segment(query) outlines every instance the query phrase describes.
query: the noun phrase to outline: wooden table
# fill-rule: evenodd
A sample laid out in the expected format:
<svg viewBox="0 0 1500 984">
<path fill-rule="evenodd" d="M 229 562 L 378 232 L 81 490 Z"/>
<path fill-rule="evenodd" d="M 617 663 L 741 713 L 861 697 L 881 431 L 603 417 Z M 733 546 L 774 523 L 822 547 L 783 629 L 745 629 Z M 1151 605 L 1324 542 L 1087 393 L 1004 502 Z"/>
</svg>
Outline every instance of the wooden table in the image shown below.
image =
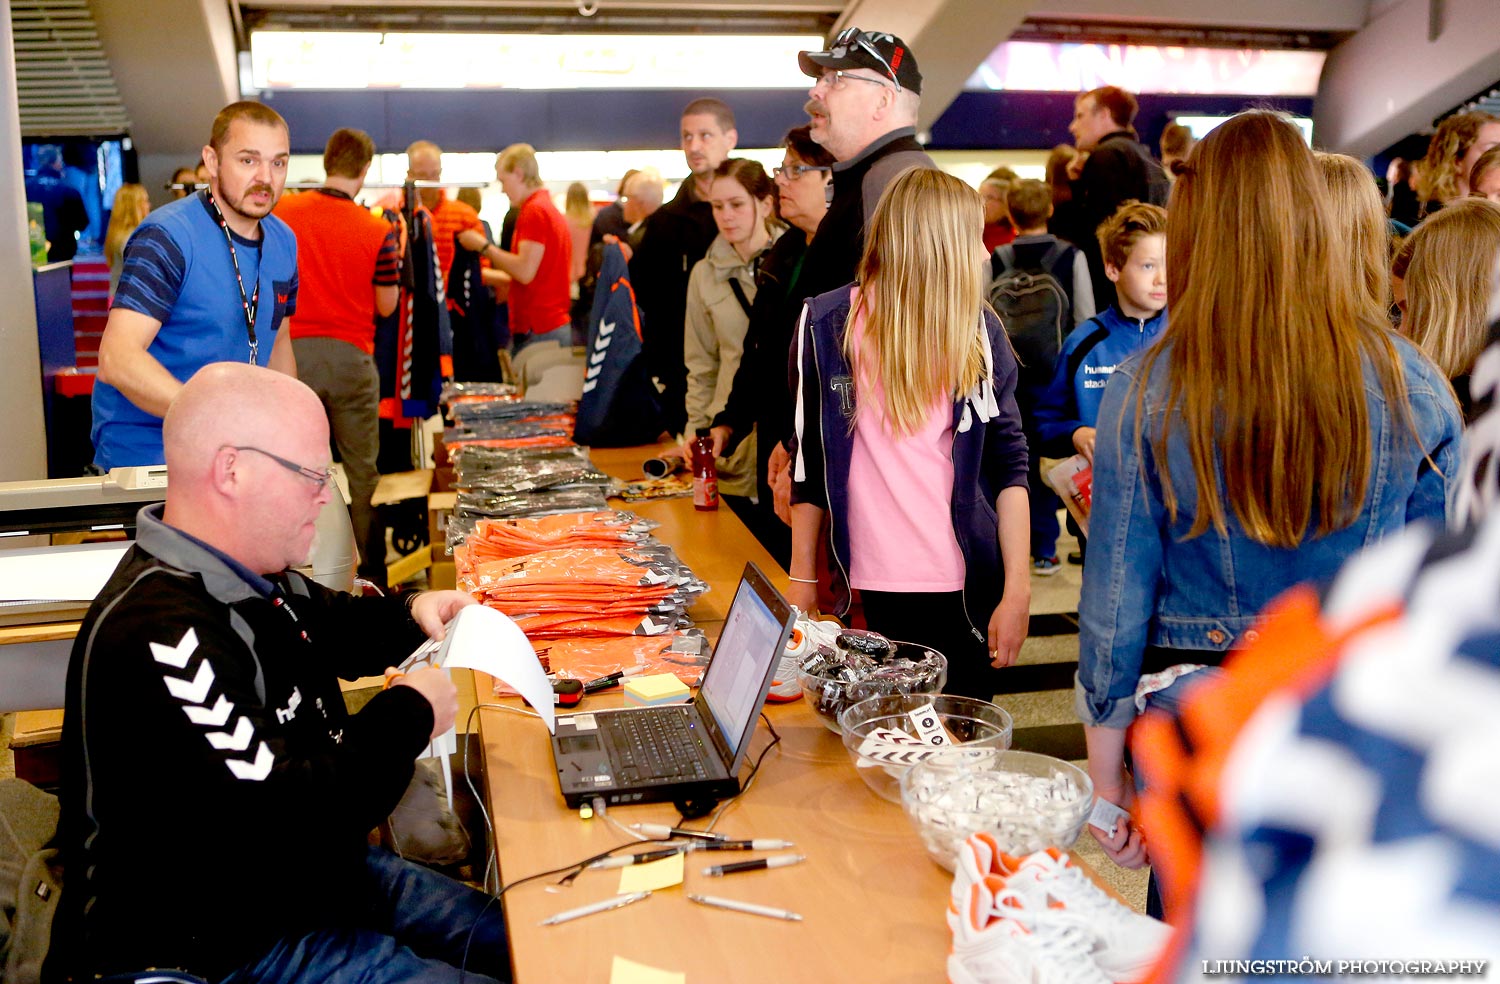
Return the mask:
<svg viewBox="0 0 1500 984">
<path fill-rule="evenodd" d="M 809 859 L 794 867 L 711 878 L 701 875 L 702 866 L 741 855 L 689 854 L 686 882 L 629 907 L 546 928 L 536 924 L 548 915 L 614 895 L 620 871 L 587 871 L 568 889 L 550 891 L 553 879 L 521 886 L 504 894 L 517 981 L 608 981 L 614 955 L 685 974 L 689 982 L 763 984 L 770 981 L 930 982 L 942 980 L 950 938 L 944 915 L 951 877 L 924 852 L 900 806 L 876 797 L 857 775 L 840 740 L 801 702 L 766 707 L 783 743 L 768 755 L 751 789 L 727 808 L 716 829 L 732 836 L 788 839 Z M 627 840 L 604 819 L 583 820 L 561 801 L 547 731 L 535 720 L 488 710 L 480 715 L 489 803 L 503 883 L 576 861 Z M 728 508 L 699 514 L 685 498 L 623 507 L 663 524 L 656 532 L 713 588 L 690 613 L 715 636 L 746 560 L 753 560 L 782 589 L 786 576 Z M 686 892 L 711 894 L 800 912 L 804 922 L 783 922 L 689 903 Z M 651 449 L 595 450 L 594 461 L 610 474 L 634 478 Z M 620 822 L 674 823 L 677 811 L 661 804 L 612 808 Z M 589 697 L 583 709 L 619 706 L 619 697 Z M 752 739 L 751 760 L 770 742 L 763 724 Z"/>
</svg>

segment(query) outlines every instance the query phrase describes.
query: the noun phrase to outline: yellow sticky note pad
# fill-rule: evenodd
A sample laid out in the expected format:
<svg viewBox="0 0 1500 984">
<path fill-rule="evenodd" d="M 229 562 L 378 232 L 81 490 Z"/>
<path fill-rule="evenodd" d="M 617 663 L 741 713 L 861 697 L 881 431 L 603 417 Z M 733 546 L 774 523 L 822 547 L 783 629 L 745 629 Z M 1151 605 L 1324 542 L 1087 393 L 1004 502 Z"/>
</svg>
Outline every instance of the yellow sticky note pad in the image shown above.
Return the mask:
<svg viewBox="0 0 1500 984">
<path fill-rule="evenodd" d="M 668 971 L 635 962 L 617 955 L 613 959 L 610 984 L 685 984 L 686 977 L 684 972 Z"/>
<path fill-rule="evenodd" d="M 647 705 L 672 702 L 686 699 L 690 693 L 689 688 L 673 674 L 654 674 L 627 678 L 623 688 L 627 703 Z"/>
<path fill-rule="evenodd" d="M 671 857 L 641 864 L 632 865 L 622 869 L 620 883 L 617 894 L 625 894 L 643 891 L 653 891 L 679 885 L 684 881 L 684 853 L 679 853 Z"/>
</svg>

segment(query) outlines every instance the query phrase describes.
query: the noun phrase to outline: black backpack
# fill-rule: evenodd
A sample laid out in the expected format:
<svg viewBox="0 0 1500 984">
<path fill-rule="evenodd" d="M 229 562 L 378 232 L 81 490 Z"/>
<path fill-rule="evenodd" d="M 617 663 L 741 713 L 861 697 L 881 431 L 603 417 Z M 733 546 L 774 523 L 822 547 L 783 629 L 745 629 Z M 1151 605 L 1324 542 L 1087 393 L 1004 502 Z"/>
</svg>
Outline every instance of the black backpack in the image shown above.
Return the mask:
<svg viewBox="0 0 1500 984">
<path fill-rule="evenodd" d="M 1015 248 L 1008 244 L 995 249 L 992 259 L 992 280 L 989 287 L 990 303 L 1000 318 L 1015 350 L 1019 364 L 1018 389 L 1039 390 L 1050 382 L 1063 341 L 1072 327 L 1070 296 L 1051 272 L 1070 246 L 1059 240 L 1053 244 L 1037 263 L 1018 266 Z"/>
</svg>

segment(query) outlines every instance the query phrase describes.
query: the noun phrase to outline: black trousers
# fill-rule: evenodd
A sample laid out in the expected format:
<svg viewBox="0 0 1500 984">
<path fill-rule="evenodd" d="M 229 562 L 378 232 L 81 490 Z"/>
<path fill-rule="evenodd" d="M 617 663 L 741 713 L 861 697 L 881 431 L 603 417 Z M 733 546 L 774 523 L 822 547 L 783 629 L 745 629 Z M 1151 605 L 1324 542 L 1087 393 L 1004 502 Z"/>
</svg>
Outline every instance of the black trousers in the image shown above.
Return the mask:
<svg viewBox="0 0 1500 984">
<path fill-rule="evenodd" d="M 990 666 L 988 640 L 974 632 L 964 611 L 962 592 L 893 592 L 861 590 L 866 623 L 870 629 L 895 640 L 920 644 L 942 653 L 948 659 L 948 676 L 944 693 L 991 701 L 997 692 L 997 671 Z M 987 628 L 991 611 L 970 613 L 980 626 Z"/>
</svg>

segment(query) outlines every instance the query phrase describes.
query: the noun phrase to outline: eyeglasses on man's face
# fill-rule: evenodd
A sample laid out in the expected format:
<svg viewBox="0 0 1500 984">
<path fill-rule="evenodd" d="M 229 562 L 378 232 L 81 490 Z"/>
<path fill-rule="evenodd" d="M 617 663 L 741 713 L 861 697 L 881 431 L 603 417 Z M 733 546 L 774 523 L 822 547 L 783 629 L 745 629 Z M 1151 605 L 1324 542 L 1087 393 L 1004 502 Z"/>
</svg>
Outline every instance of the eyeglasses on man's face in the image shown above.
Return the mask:
<svg viewBox="0 0 1500 984">
<path fill-rule="evenodd" d="M 844 83 L 851 80 L 883 87 L 890 87 L 885 80 L 853 74 L 853 70 L 828 70 L 819 78 L 819 82 L 830 89 L 839 90 L 844 88 Z"/>
<path fill-rule="evenodd" d="M 261 448 L 253 446 L 238 446 L 226 445 L 225 447 L 238 451 L 252 451 L 264 456 L 286 469 L 297 474 L 313 483 L 315 488 L 315 493 L 320 494 L 332 477 L 331 469 L 321 471 L 312 469 L 274 454 Z"/>
<path fill-rule="evenodd" d="M 772 173 L 773 179 L 784 177 L 789 180 L 796 180 L 805 174 L 815 172 L 819 173 L 832 171 L 831 166 L 826 166 L 799 164 L 787 164 L 773 168 Z"/>
</svg>

